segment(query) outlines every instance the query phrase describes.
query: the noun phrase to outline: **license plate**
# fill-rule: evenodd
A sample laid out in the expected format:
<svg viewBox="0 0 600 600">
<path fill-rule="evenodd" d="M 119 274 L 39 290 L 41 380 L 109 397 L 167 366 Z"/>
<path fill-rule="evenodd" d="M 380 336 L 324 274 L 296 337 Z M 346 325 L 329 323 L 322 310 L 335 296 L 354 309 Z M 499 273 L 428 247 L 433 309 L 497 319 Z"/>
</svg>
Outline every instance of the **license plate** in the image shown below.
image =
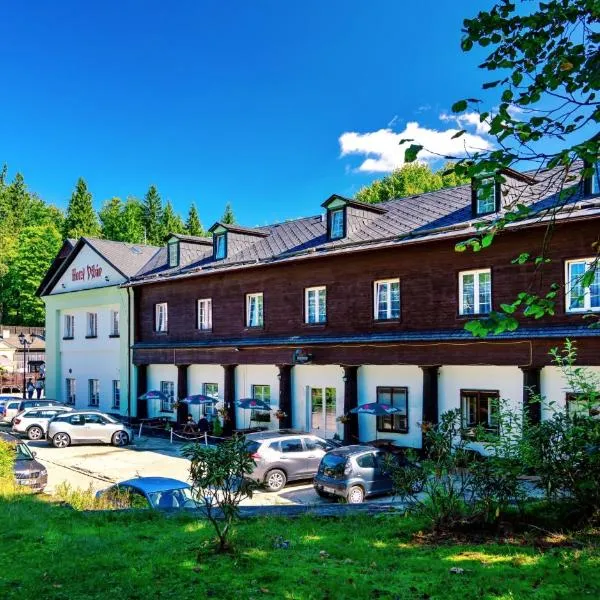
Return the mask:
<svg viewBox="0 0 600 600">
<path fill-rule="evenodd" d="M 32 479 L 21 479 L 16 481 L 21 485 L 32 485 L 36 483 L 36 480 Z"/>
<path fill-rule="evenodd" d="M 323 486 L 323 491 L 327 493 L 335 493 L 336 489 L 331 487 L 325 486 Z"/>
</svg>

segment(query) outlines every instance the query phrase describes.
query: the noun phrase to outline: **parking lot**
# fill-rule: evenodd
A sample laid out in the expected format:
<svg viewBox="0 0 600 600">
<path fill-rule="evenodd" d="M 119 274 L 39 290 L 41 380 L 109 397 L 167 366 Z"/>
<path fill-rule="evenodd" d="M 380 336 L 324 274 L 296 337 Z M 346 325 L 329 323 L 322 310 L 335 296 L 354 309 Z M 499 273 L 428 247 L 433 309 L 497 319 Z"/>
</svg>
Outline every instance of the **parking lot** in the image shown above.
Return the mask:
<svg viewBox="0 0 600 600">
<path fill-rule="evenodd" d="M 72 487 L 99 490 L 105 488 L 114 483 L 139 476 L 160 476 L 171 477 L 182 480 L 188 480 L 189 461 L 178 455 L 183 445 L 166 440 L 149 437 L 136 438 L 131 446 L 118 448 L 107 445 L 77 445 L 61 449 L 54 448 L 44 441 L 29 441 L 28 444 L 48 470 L 48 486 L 45 490 L 50 494 L 61 482 L 68 482 Z M 243 505 L 304 505 L 321 504 L 329 502 L 318 497 L 310 482 L 289 484 L 279 493 L 257 492 L 252 499 L 245 500 Z M 389 503 L 394 500 L 388 496 L 369 499 L 368 502 Z"/>
</svg>

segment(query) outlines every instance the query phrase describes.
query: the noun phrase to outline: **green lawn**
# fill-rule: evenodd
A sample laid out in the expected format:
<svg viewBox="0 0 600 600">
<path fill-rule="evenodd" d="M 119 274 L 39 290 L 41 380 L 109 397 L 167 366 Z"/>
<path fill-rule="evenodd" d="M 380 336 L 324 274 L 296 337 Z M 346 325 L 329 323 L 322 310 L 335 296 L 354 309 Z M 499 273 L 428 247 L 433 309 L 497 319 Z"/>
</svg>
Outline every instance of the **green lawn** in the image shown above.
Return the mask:
<svg viewBox="0 0 600 600">
<path fill-rule="evenodd" d="M 3 526 L 0 531 L 0 599 L 42 600 L 141 599 L 266 598 L 305 599 L 383 598 L 396 599 L 513 599 L 600 598 L 600 553 L 589 539 L 576 547 L 552 547 L 543 551 L 516 543 L 486 543 L 475 545 L 420 545 L 412 537 L 419 527 L 413 520 L 393 516 L 334 519 L 303 518 L 298 520 L 264 519 L 241 522 L 237 530 L 235 554 L 215 556 L 207 545 L 212 535 L 209 525 L 187 516 L 170 517 L 155 513 L 82 513 L 27 496 L 9 498 L 0 496 L 0 510 Z M 290 542 L 289 549 L 276 548 L 274 542 L 279 535 Z M 453 566 L 465 569 L 461 575 L 450 572 Z M 204 545 L 201 562 L 196 562 L 197 551 Z"/>
</svg>

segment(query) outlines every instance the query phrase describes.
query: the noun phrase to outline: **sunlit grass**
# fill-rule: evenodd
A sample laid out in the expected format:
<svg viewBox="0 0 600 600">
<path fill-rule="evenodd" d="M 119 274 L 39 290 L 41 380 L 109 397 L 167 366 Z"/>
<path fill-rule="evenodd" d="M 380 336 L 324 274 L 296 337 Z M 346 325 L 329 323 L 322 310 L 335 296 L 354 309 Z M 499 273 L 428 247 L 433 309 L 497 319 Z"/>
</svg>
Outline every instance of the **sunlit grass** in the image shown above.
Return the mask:
<svg viewBox="0 0 600 600">
<path fill-rule="evenodd" d="M 446 560 L 454 562 L 475 561 L 481 564 L 486 565 L 502 563 L 509 563 L 517 566 L 530 565 L 536 565 L 540 557 L 521 554 L 512 555 L 508 554 L 503 555 L 499 554 L 492 554 L 480 551 L 479 552 L 467 551 L 446 558 Z"/>
</svg>

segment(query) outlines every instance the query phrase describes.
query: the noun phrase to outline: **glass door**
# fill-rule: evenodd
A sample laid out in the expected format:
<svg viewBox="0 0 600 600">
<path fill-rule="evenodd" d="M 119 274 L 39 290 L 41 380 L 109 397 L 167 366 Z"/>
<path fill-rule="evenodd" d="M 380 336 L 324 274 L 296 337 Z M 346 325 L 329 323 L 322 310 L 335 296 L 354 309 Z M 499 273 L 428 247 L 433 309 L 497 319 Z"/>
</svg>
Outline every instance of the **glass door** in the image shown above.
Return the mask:
<svg viewBox="0 0 600 600">
<path fill-rule="evenodd" d="M 336 389 L 328 387 L 326 388 L 310 388 L 311 415 L 310 426 L 310 432 L 323 438 L 331 438 L 335 435 L 337 427 L 336 424 Z"/>
</svg>

